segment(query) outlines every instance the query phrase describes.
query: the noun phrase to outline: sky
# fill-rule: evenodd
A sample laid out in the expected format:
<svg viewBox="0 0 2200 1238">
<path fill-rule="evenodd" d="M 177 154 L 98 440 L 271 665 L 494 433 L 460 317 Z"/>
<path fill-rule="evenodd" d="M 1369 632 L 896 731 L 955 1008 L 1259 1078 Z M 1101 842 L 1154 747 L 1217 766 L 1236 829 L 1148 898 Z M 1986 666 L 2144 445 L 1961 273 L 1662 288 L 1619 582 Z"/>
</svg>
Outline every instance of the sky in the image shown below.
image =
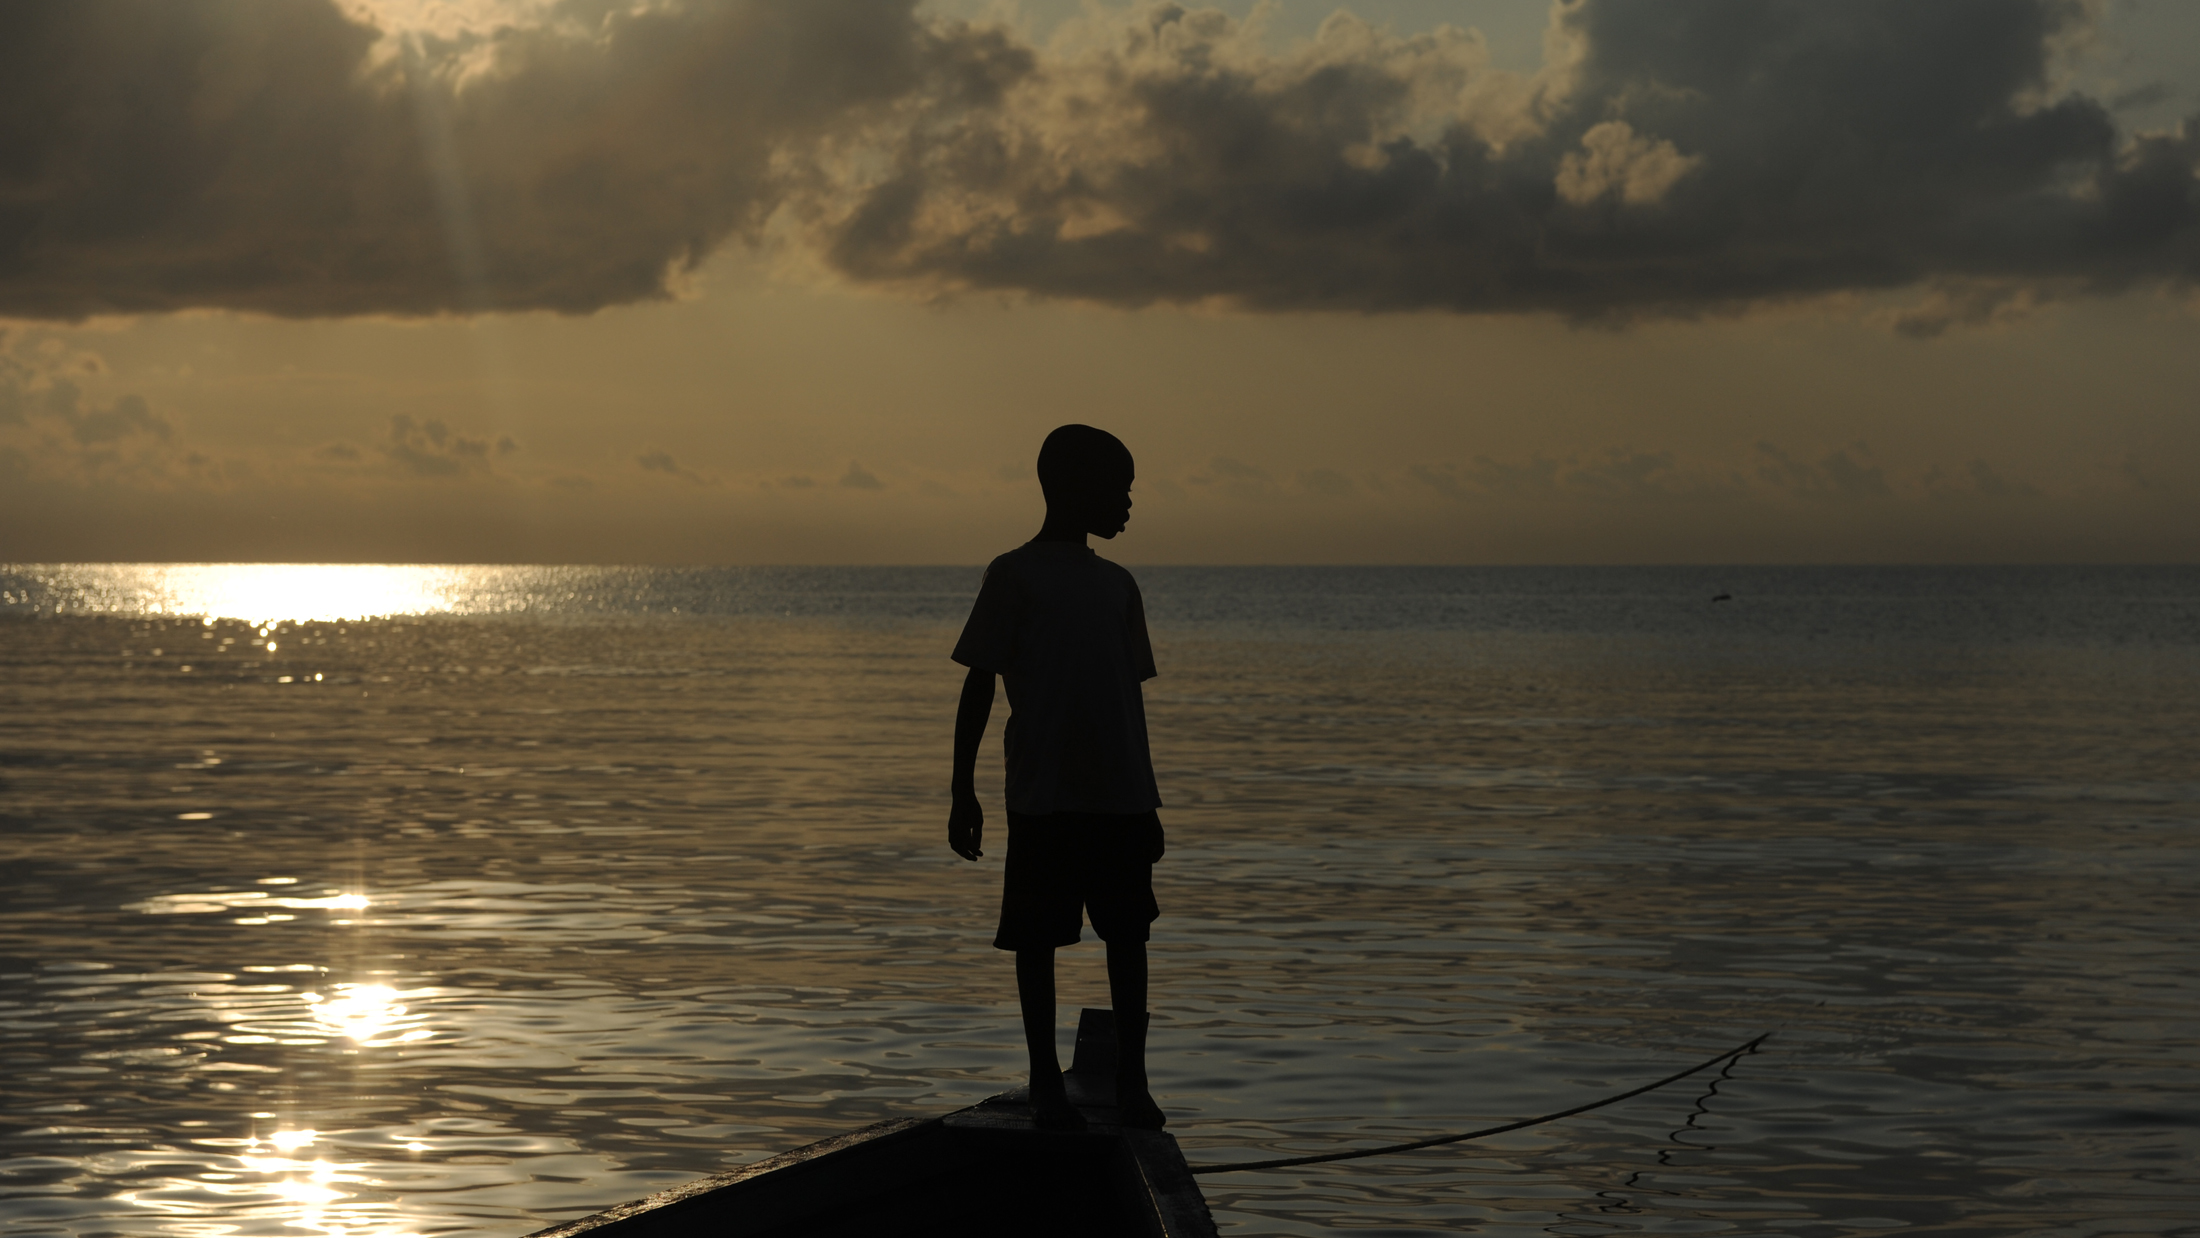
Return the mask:
<svg viewBox="0 0 2200 1238">
<path fill-rule="evenodd" d="M 1562 0 L 1276 0 L 1263 6 L 876 0 L 32 0 L 0 20 L 0 561 L 979 563 L 1031 535 L 1043 509 L 1030 464 L 1047 429 L 1079 420 L 1120 434 L 1139 461 L 1132 525 L 1105 553 L 1130 563 L 1637 563 L 2200 562 L 2200 8 L 2177 0 Z"/>
</svg>

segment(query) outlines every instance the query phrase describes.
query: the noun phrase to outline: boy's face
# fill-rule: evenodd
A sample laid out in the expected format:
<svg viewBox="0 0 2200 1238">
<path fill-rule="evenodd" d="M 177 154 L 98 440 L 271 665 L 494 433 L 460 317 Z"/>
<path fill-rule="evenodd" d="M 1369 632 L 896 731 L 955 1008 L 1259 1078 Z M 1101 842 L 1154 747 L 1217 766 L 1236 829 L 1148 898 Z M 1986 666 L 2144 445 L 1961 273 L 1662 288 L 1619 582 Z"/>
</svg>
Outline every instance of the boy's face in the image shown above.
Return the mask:
<svg viewBox="0 0 2200 1238">
<path fill-rule="evenodd" d="M 1111 539 L 1124 530 L 1133 504 L 1130 495 L 1134 475 L 1125 472 L 1116 479 L 1096 479 L 1079 497 L 1084 532 L 1106 539 Z"/>
</svg>

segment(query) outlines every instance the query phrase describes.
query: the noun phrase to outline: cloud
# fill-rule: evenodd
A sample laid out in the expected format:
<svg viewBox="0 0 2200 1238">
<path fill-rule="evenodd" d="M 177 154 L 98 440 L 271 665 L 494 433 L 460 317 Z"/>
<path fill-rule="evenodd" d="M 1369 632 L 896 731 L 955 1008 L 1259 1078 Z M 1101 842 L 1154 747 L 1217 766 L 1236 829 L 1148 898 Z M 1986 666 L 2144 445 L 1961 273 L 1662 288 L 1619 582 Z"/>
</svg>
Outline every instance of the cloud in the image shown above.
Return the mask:
<svg viewBox="0 0 2200 1238">
<path fill-rule="evenodd" d="M 1408 476 L 1420 482 L 1444 497 L 1455 499 L 1465 497 L 1467 489 L 1453 469 L 1448 467 L 1440 468 L 1424 465 L 1413 465 L 1407 470 Z"/>
<path fill-rule="evenodd" d="M 1605 458 L 1574 469 L 1564 480 L 1580 491 L 1604 497 L 1669 497 L 1690 488 L 1677 483 L 1676 456 L 1671 452 L 1650 452 L 1616 449 L 1607 453 Z"/>
<path fill-rule="evenodd" d="M 106 365 L 94 354 L 71 350 L 60 338 L 0 329 L 0 473 L 17 480 L 39 480 L 76 485 L 117 483 L 150 491 L 226 492 L 240 486 L 303 485 L 320 488 L 331 479 L 443 479 L 491 476 L 497 464 L 521 450 L 511 436 L 473 435 L 454 429 L 443 421 L 400 414 L 390 417 L 386 438 L 368 450 L 344 441 L 306 450 L 267 448 L 217 458 L 191 446 L 173 423 L 138 394 L 125 392 L 102 398 L 89 393 L 81 381 L 106 375 Z"/>
<path fill-rule="evenodd" d="M 1210 461 L 1210 472 L 1216 477 L 1232 481 L 1263 482 L 1268 479 L 1268 473 L 1230 457 L 1218 456 Z M 1205 480 L 1199 478 L 1193 480 Z"/>
<path fill-rule="evenodd" d="M 1559 462 L 1540 456 L 1515 464 L 1480 456 L 1463 470 L 1453 465 L 1414 465 L 1407 469 L 1406 476 L 1445 497 L 1457 499 L 1479 494 L 1507 496 L 1542 495 L 1554 493 L 1558 486 Z"/>
<path fill-rule="evenodd" d="M 1671 142 L 1639 136 L 1625 121 L 1609 121 L 1591 127 L 1581 138 L 1581 151 L 1567 153 L 1560 158 L 1554 185 L 1560 200 L 1582 207 L 1614 195 L 1627 206 L 1647 206 L 1659 202 L 1678 180 L 1703 162 L 1701 157 L 1682 156 Z"/>
<path fill-rule="evenodd" d="M 406 413 L 391 416 L 388 441 L 379 448 L 385 460 L 403 474 L 421 478 L 447 478 L 490 471 L 493 460 L 518 452 L 518 443 L 507 435 L 494 439 L 472 437 L 453 431 L 440 419 L 417 421 Z"/>
<path fill-rule="evenodd" d="M 1542 494 L 1552 492 L 1558 486 L 1559 462 L 1548 458 L 1536 456 L 1517 464 L 1504 463 L 1485 457 L 1477 457 L 1468 475 L 1470 480 L 1481 489 L 1500 494 Z"/>
<path fill-rule="evenodd" d="M 680 465 L 673 456 L 663 450 L 651 450 L 638 455 L 635 461 L 638 466 L 646 471 L 662 473 L 696 485 L 705 486 L 715 484 L 707 478 Z"/>
<path fill-rule="evenodd" d="M 850 276 L 926 289 L 1001 289 L 1114 303 L 1219 302 L 1254 309 L 1545 311 L 1604 321 L 1733 310 L 1768 300 L 1947 283 L 2021 287 L 2035 300 L 2200 279 L 2200 122 L 2172 134 L 2128 139 L 2097 101 L 2051 96 L 2054 47 L 2090 20 L 2081 0 L 1854 1 L 1580 0 L 1554 7 L 1550 63 L 1534 78 L 1489 71 L 1479 41 L 1454 32 L 1393 36 L 1340 14 L 1302 45 L 1273 53 L 1254 29 L 1209 11 L 1150 5 L 1099 39 L 1045 56 L 992 107 L 933 106 L 874 145 L 892 157 L 826 230 L 832 258 Z M 1917 337 L 1978 318 L 1967 310 L 1904 324 Z"/>
<path fill-rule="evenodd" d="M 2009 478 L 1980 458 L 1953 469 L 1937 463 L 1897 476 L 1860 442 L 1809 457 L 1759 440 L 1739 468 L 1729 459 L 1618 447 L 1556 460 L 1538 455 L 1513 463 L 1479 456 L 1468 466 L 1445 463 L 1410 466 L 1403 475 L 1429 494 L 1456 501 L 1507 502 L 1522 500 L 1553 501 L 1576 509 L 1583 500 L 1636 505 L 1764 504 L 1768 500 L 1806 499 L 1860 513 L 1885 510 L 1883 504 L 1933 499 L 1974 498 L 2010 500 L 2047 498 L 2047 492 L 2031 482 Z M 2135 461 L 2129 456 L 2113 471 L 2122 490 L 2167 489 L 2134 472 Z M 1780 507 L 1795 511 L 1793 502 L 1779 502 Z M 2086 491 L 2081 483 L 2065 495 Z"/>
<path fill-rule="evenodd" d="M 1278 490 L 1268 472 L 1231 457 L 1217 456 L 1211 459 L 1205 473 L 1190 475 L 1185 480 L 1193 485 L 1237 499 L 1267 500 L 1276 497 Z"/>
<path fill-rule="evenodd" d="M 884 484 L 878 477 L 863 469 L 856 461 L 851 461 L 847 471 L 839 480 L 839 485 L 848 488 L 877 491 L 884 488 Z"/>
<path fill-rule="evenodd" d="M 2165 102 L 2174 97 L 2174 93 L 2165 83 L 2151 82 L 2123 92 L 2108 101 L 2109 110 L 2117 112 L 2146 107 Z"/>
<path fill-rule="evenodd" d="M 2133 491 L 2144 492 L 2160 489 L 2162 484 L 2156 473 L 2137 452 L 2127 452 L 2112 468 L 2112 472 L 2123 486 Z"/>
<path fill-rule="evenodd" d="M 1553 7 L 1548 63 L 1532 76 L 1493 71 L 1479 36 L 1450 28 L 1399 36 L 1339 13 L 1312 38 L 1279 50 L 1226 14 L 1164 3 L 1088 16 L 1084 36 L 1035 49 L 1004 28 L 920 16 L 914 0 L 607 0 L 505 5 L 498 20 L 403 32 L 375 28 L 333 0 L 75 0 L 7 7 L 0 40 L 0 316 L 48 319 L 214 307 L 288 316 L 591 310 L 669 295 L 714 250 L 777 232 L 849 278 L 931 296 L 983 289 L 1119 304 L 1218 303 L 1253 310 L 1544 312 L 1615 323 L 1846 291 L 1925 288 L 1928 301 L 1893 325 L 1919 339 L 2063 297 L 2200 281 L 2200 118 L 2168 134 L 2124 135 L 2102 102 L 2056 92 L 2054 58 L 2099 7 L 2084 0 L 1661 0 L 1568 0 Z"/>
<path fill-rule="evenodd" d="M 2009 323 L 2027 317 L 2044 298 L 2039 290 L 2010 280 L 1951 280 L 1934 285 L 1918 302 L 1891 315 L 1891 325 L 1898 334 L 1918 339 L 1935 339 L 1955 327 L 1985 327 Z"/>
<path fill-rule="evenodd" d="M 1738 470 L 1716 459 L 1684 458 L 1678 453 L 1621 447 L 1559 460 L 1537 454 L 1516 462 L 1478 457 L 1464 467 L 1449 463 L 1410 466 L 1404 476 L 1442 497 L 1455 500 L 1488 499 L 1712 500 L 1771 494 L 1826 500 L 1854 500 L 1886 497 L 1896 493 L 1885 472 L 1861 443 L 1829 451 L 1814 460 L 1805 460 L 1771 443 L 1757 442 L 1747 466 Z"/>
<path fill-rule="evenodd" d="M 179 453 L 175 428 L 139 395 L 126 392 L 104 402 L 87 395 L 80 381 L 105 373 L 105 365 L 96 354 L 69 351 L 58 339 L 33 340 L 19 332 L 0 331 L 0 475 L 16 478 L 43 477 L 81 482 L 127 478 L 141 482 L 165 482 L 202 470 L 210 463 L 194 453 Z"/>
<path fill-rule="evenodd" d="M 774 158 L 815 131 L 908 91 L 923 77 L 943 92 L 988 40 L 918 23 L 909 0 L 712 0 L 544 5 L 544 20 L 387 35 L 330 0 L 70 0 L 7 6 L 0 33 L 0 316 L 51 318 L 216 307 L 296 317 L 544 309 L 571 313 L 660 296 L 727 238 L 755 229 L 783 191 Z"/>
<path fill-rule="evenodd" d="M 1952 474 L 1944 468 L 1936 466 L 1927 472 L 1924 481 L 1928 493 L 1938 497 L 1967 497 L 1997 500 L 2036 499 L 2043 496 L 2043 492 L 2031 483 L 2006 477 L 1982 459 L 1974 458 L 1965 465 L 1960 474 Z"/>
<path fill-rule="evenodd" d="M 1753 475 L 1771 488 L 1811 498 L 1848 499 L 1883 497 L 1893 493 L 1882 468 L 1857 457 L 1868 457 L 1868 450 L 1860 445 L 1831 451 L 1814 463 L 1800 460 L 1766 441 L 1756 444 L 1758 459 Z"/>
<path fill-rule="evenodd" d="M 1562 495 L 1579 498 L 1626 499 L 1661 499 L 1697 495 L 1724 487 L 1714 475 L 1699 467 L 1682 465 L 1673 451 L 1647 452 L 1629 448 L 1611 448 L 1598 455 L 1570 457 L 1564 462 L 1537 455 L 1516 463 L 1478 456 L 1465 468 L 1449 464 L 1411 466 L 1406 475 L 1445 497 L 1548 498 Z"/>
</svg>

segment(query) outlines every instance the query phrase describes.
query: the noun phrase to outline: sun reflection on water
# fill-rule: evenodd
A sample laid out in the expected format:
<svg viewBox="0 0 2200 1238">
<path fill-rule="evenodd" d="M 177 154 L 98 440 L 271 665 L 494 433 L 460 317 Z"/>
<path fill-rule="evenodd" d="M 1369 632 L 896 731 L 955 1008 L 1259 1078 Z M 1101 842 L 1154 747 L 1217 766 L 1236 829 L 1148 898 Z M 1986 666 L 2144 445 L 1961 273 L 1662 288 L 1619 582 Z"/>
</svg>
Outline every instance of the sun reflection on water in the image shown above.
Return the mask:
<svg viewBox="0 0 2200 1238">
<path fill-rule="evenodd" d="M 153 1189 L 123 1194 L 132 1204 L 171 1218 L 161 1232 L 185 1234 L 236 1234 L 240 1227 L 229 1222 L 202 1226 L 206 1198 L 218 1198 L 228 1216 L 275 1224 L 281 1232 L 333 1238 L 419 1238 L 392 1176 L 399 1163 L 416 1163 L 432 1146 L 416 1136 L 392 1146 L 370 1131 L 364 1137 L 381 1148 L 364 1159 L 344 1155 L 342 1145 L 359 1143 L 361 1132 L 328 1132 L 273 1112 L 255 1112 L 255 1127 L 231 1136 L 210 1135 L 191 1142 L 223 1153 L 219 1160 L 188 1179 L 173 1179 Z M 443 992 L 432 987 L 405 989 L 380 981 L 330 982 L 320 964 L 260 964 L 242 969 L 270 983 L 233 985 L 211 976 L 196 981 L 194 996 L 210 1004 L 230 1033 L 217 1037 L 222 1045 L 298 1047 L 276 1051 L 318 1053 L 343 1045 L 346 1054 L 393 1047 L 434 1038 L 419 1007 Z M 156 914 L 248 906 L 364 908 L 372 901 L 362 895 L 331 892 L 325 898 L 271 898 L 263 891 L 175 894 L 140 904 L 138 909 Z M 295 885 L 294 879 L 272 878 L 268 884 Z M 292 975 L 300 987 L 274 981 Z"/>
<path fill-rule="evenodd" d="M 372 900 L 362 894 L 331 889 L 324 896 L 315 898 L 272 895 L 264 891 L 223 891 L 158 895 L 125 908 L 151 914 L 198 914 L 228 910 L 245 910 L 254 914 L 235 923 L 255 924 L 294 919 L 289 915 L 270 914 L 279 910 L 325 910 L 358 911 L 373 907 Z M 212 814 L 185 814 L 197 820 Z"/>
<path fill-rule="evenodd" d="M 170 1178 L 143 1189 L 120 1193 L 119 1199 L 166 1218 L 157 1232 L 213 1238 L 251 1232 L 303 1233 L 328 1238 L 421 1238 L 390 1175 L 399 1165 L 388 1159 L 349 1159 L 331 1144 L 346 1142 L 345 1136 L 285 1122 L 233 1136 L 208 1135 L 190 1141 L 221 1155 L 189 1178 Z M 328 1004 L 358 1010 L 368 1022 L 404 1011 L 389 987 L 349 986 Z M 427 1144 L 415 1138 L 401 1146 L 412 1159 L 428 1149 Z M 219 1201 L 220 1221 L 209 1219 L 208 1200 Z M 275 1120 L 274 1112 L 251 1113 L 254 1120 Z"/>
<path fill-rule="evenodd" d="M 478 586 L 476 570 L 458 566 L 294 564 L 105 564 L 69 566 L 43 581 L 67 609 L 143 615 L 195 616 L 251 622 L 259 625 L 364 619 L 384 616 L 456 613 Z"/>
<path fill-rule="evenodd" d="M 232 1140 L 210 1139 L 199 1142 L 237 1146 L 238 1153 L 224 1162 L 230 1170 L 200 1174 L 196 1188 L 246 1205 L 257 1199 L 273 1206 L 283 1228 L 333 1238 L 420 1238 L 416 1231 L 396 1227 L 386 1212 L 389 1205 L 362 1198 L 351 1188 L 383 1185 L 374 1175 L 374 1162 L 332 1160 L 319 1151 L 311 1161 L 298 1157 L 321 1141 L 319 1131 L 311 1129 L 279 1129 L 264 1136 Z M 156 1211 L 177 1212 L 175 1202 L 145 1194 L 133 1201 Z M 168 1227 L 172 1233 L 233 1233 L 236 1226 L 203 1228 L 188 1224 Z"/>
<path fill-rule="evenodd" d="M 287 1153 L 314 1143 L 319 1133 L 311 1129 L 303 1130 L 280 1130 L 267 1136 L 267 1141 L 281 1151 Z"/>
<path fill-rule="evenodd" d="M 124 904 L 126 910 L 149 917 L 195 917 L 260 953 L 262 962 L 171 977 L 198 1027 L 172 1034 L 167 1055 L 182 1060 L 211 1093 L 258 1099 L 267 1106 L 233 1127 L 217 1112 L 186 1122 L 189 1163 L 172 1156 L 147 1167 L 162 1175 L 112 1197 L 155 1220 L 119 1231 L 229 1238 L 278 1233 L 337 1238 L 416 1238 L 426 1214 L 451 1205 L 445 1197 L 424 1203 L 418 1192 L 508 1188 L 516 1149 L 531 1155 L 576 1153 L 568 1139 L 534 1140 L 472 1115 L 477 1106 L 387 1124 L 358 1110 L 381 1105 L 372 1084 L 415 1048 L 457 1051 L 473 1035 L 470 991 L 422 983 L 408 972 L 370 968 L 403 955 L 362 955 L 354 935 L 422 917 L 423 905 L 449 895 L 394 888 L 367 893 L 354 882 L 323 884 L 308 872 L 238 874 L 245 888 L 187 887 Z"/>
<path fill-rule="evenodd" d="M 335 997 L 307 993 L 306 1000 L 313 1004 L 312 1018 L 321 1027 L 365 1045 L 402 1043 L 431 1037 L 433 1033 L 425 1029 L 402 1027 L 407 1011 L 397 990 L 382 984 L 338 984 Z"/>
</svg>

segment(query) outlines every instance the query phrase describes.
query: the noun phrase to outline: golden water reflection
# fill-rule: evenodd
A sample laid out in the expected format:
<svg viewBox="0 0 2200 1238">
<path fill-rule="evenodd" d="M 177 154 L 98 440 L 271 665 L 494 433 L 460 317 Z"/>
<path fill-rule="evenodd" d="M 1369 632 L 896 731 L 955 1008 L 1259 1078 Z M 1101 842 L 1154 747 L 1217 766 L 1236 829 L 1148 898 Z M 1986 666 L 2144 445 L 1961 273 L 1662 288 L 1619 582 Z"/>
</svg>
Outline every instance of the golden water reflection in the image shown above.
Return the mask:
<svg viewBox="0 0 2200 1238">
<path fill-rule="evenodd" d="M 86 564 L 31 572 L 71 608 L 123 614 L 185 616 L 244 621 L 262 625 L 453 613 L 476 585 L 477 569 L 447 565 L 236 564 Z"/>
<path fill-rule="evenodd" d="M 163 1233 L 240 1233 L 237 1225 L 202 1226 L 194 1219 L 205 1211 L 198 1195 L 222 1198 L 231 1215 L 275 1222 L 282 1231 L 336 1238 L 418 1238 L 401 1200 L 390 1196 L 406 1165 L 434 1148 L 418 1137 L 393 1144 L 369 1135 L 381 1148 L 367 1160 L 344 1156 L 333 1144 L 358 1142 L 362 1132 L 325 1132 L 292 1117 L 259 1111 L 250 1130 L 230 1136 L 212 1135 L 192 1141 L 222 1155 L 193 1177 L 125 1196 L 135 1205 L 176 1218 Z M 378 981 L 328 981 L 324 965 L 295 963 L 259 965 L 243 969 L 264 984 L 197 983 L 195 996 L 212 1007 L 231 1033 L 217 1037 L 222 1046 L 255 1047 L 345 1045 L 348 1053 L 394 1048 L 435 1037 L 419 1007 L 443 992 L 433 987 L 402 988 Z M 275 899 L 255 891 L 170 895 L 139 905 L 154 915 L 196 905 L 274 904 L 296 907 L 366 906 L 365 896 L 337 894 L 324 898 Z M 231 1069 L 265 1069 L 232 1063 Z"/>
<path fill-rule="evenodd" d="M 379 1159 L 344 1157 L 331 1142 L 357 1142 L 361 1132 L 329 1134 L 292 1116 L 252 1113 L 253 1128 L 233 1134 L 204 1136 L 191 1141 L 218 1154 L 218 1159 L 194 1175 L 121 1196 L 134 1205 L 169 1218 L 162 1232 L 211 1235 L 241 1232 L 236 1223 L 202 1224 L 205 1195 L 219 1198 L 230 1215 L 276 1223 L 283 1232 L 321 1235 L 325 1238 L 419 1238 L 391 1190 L 404 1164 L 434 1149 L 420 1137 L 382 1146 Z M 444 992 L 431 986 L 404 988 L 379 980 L 333 981 L 326 965 L 300 962 L 248 965 L 245 976 L 194 976 L 192 997 L 209 1007 L 223 1031 L 184 1034 L 193 1051 L 212 1051 L 198 1069 L 254 1072 L 272 1069 L 256 1061 L 220 1061 L 225 1052 L 329 1052 L 328 1046 L 349 1054 L 400 1047 L 436 1037 L 421 1008 Z M 280 926 L 297 912 L 358 912 L 375 905 L 368 895 L 335 887 L 298 891 L 299 878 L 275 875 L 254 882 L 266 889 L 180 892 L 160 895 L 129 906 L 147 916 L 249 911 L 231 923 Z"/>
<path fill-rule="evenodd" d="M 2176 1227 L 2161 1179 L 2181 1131 L 2135 1126 L 2115 1105 L 2157 1114 L 2191 1038 L 2179 1033 L 2177 891 L 2189 890 L 2192 759 L 2161 736 L 2196 730 L 2188 646 L 2111 653 L 1935 652 L 1890 668 L 1863 654 L 1675 651 L 1603 636 L 1243 637 L 1177 632 L 1153 713 L 1185 824 L 1155 970 L 1173 1020 L 1155 1063 L 1201 1159 L 1389 1140 L 1550 1109 L 1709 1039 L 1794 1019 L 1788 1050 L 1754 1060 L 1686 1136 L 1678 1094 L 1564 1127 L 1565 1151 L 1392 1164 L 1209 1187 L 1241 1227 L 1303 1233 L 1354 1215 L 1421 1232 L 1634 1229 L 1841 1228 L 1858 1213 L 1974 1233 L 2009 1227 L 2013 1198 L 2057 1229 Z M 87 1234 L 516 1233 L 884 1116 L 935 1112 L 1010 1084 L 1022 1054 L 999 968 L 977 925 L 997 910 L 998 866 L 949 866 L 909 799 L 937 760 L 944 638 L 937 629 L 809 624 L 424 622 L 276 636 L 284 657 L 327 635 L 331 670 L 405 684 L 337 712 L 318 693 L 222 692 L 109 664 L 102 647 L 175 646 L 104 620 L 11 623 L 24 706 L 0 733 L 12 800 L 43 825 L 9 840 L 0 905 L 46 963 L 0 993 L 52 1025 L 11 1042 L 7 1110 L 54 1106 L 52 1133 L 15 1136 L 29 1183 Z M 1065 991 L 1106 998 L 1092 945 L 1065 954 Z M 1828 1145 L 1868 1192 L 1826 1190 Z"/>
<path fill-rule="evenodd" d="M 363 1045 L 396 1044 L 431 1038 L 432 1030 L 405 1024 L 409 1008 L 399 999 L 405 995 L 389 986 L 380 984 L 338 984 L 334 995 L 306 994 L 304 999 L 313 1006 L 312 1017 L 317 1026 Z"/>
<path fill-rule="evenodd" d="M 366 895 L 327 887 L 321 897 L 298 897 L 274 895 L 264 891 L 223 891 L 158 895 L 138 903 L 126 905 L 125 909 L 152 914 L 192 914 L 230 910 L 240 910 L 248 913 L 231 921 L 241 925 L 258 925 L 296 920 L 296 916 L 288 913 L 298 910 L 363 911 L 374 905 Z M 212 814 L 181 814 L 181 819 L 208 819 Z M 335 919 L 330 922 L 337 925 L 352 924 L 349 919 Z"/>
<path fill-rule="evenodd" d="M 262 1137 L 204 1138 L 197 1143 L 234 1150 L 217 1162 L 222 1168 L 202 1172 L 193 1179 L 124 1195 L 133 1205 L 174 1218 L 161 1232 L 195 1235 L 235 1234 L 245 1227 L 236 1222 L 248 1218 L 277 1222 L 280 1230 L 340 1238 L 421 1238 L 403 1217 L 392 1215 L 394 1203 L 372 1199 L 371 1192 L 389 1185 L 382 1176 L 391 1166 L 367 1160 L 335 1159 L 319 1145 L 321 1133 L 311 1129 L 278 1129 Z M 212 1195 L 225 1201 L 231 1220 L 210 1223 L 193 1219 L 203 1213 L 203 1204 L 174 1196 Z"/>
</svg>

